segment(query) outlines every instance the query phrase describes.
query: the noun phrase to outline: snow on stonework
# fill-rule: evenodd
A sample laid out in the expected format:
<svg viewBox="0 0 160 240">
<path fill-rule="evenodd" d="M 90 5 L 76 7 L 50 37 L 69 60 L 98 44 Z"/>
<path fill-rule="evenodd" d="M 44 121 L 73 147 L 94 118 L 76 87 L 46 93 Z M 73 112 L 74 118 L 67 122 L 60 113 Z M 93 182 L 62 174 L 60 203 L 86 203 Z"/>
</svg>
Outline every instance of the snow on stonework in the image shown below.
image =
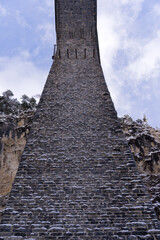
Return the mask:
<svg viewBox="0 0 160 240">
<path fill-rule="evenodd" d="M 152 173 L 144 172 L 144 169 L 142 177 L 147 185 L 150 196 L 156 212 L 158 217 L 159 217 L 160 210 L 160 198 L 159 194 L 160 190 L 160 180 L 158 176 L 154 174 L 155 170 L 154 169 Z M 132 136 L 133 133 L 134 135 L 134 140 L 140 133 L 144 133 L 144 126 L 141 120 L 141 124 L 137 126 L 137 121 L 133 121 L 130 117 L 130 122 L 127 122 L 127 126 L 126 123 L 126 116 L 123 118 L 121 118 L 122 127 L 126 136 L 131 139 L 129 136 L 133 137 Z M 34 110 L 32 113 L 32 116 L 30 112 L 26 112 L 26 113 L 20 116 L 15 116 L 15 123 L 13 131 L 16 131 L 17 128 L 21 128 L 26 129 L 26 135 L 28 134 L 30 127 L 31 122 L 32 124 L 32 117 L 34 114 Z M 155 139 L 157 143 L 159 138 L 159 134 L 158 130 L 152 128 L 152 127 L 148 126 L 147 128 L 148 128 L 147 134 L 152 135 Z M 7 195 L 5 196 L 1 196 L 1 208 L 4 208 L 7 199 Z M 6 134 L 6 127 L 2 126 L 1 130 L 5 136 Z M 5 115 L 5 119 L 3 123 L 8 124 L 7 119 L 11 118 L 7 115 Z M 13 149 L 10 146 L 10 151 L 16 152 L 15 151 L 15 145 Z M 142 142 L 142 147 L 143 145 L 145 149 L 146 147 L 145 142 Z M 142 161 L 145 162 L 145 156 L 144 154 Z M 16 170 L 18 167 L 19 162 L 17 162 Z M 23 148 L 19 154 L 21 155 Z M 8 172 L 11 176 L 11 171 L 10 173 L 8 169 Z M 25 123 L 24 126 L 20 124 Z M 11 181 L 10 186 L 13 185 Z M 1 195 L 2 193 L 2 188 L 0 194 Z M 150 142 L 150 145 L 152 145 L 152 142 Z M 134 156 L 136 153 L 133 152 Z M 117 196 L 118 198 L 122 196 Z M 21 139 L 21 143 L 23 142 Z M 44 160 L 45 162 L 45 158 L 43 158 Z M 139 162 L 138 160 L 137 165 Z M 13 238 L 16 239 L 16 238 L 17 237 Z M 6 157 L 7 159 L 7 154 Z"/>
<path fill-rule="evenodd" d="M 100 239 L 128 239 L 145 239 L 156 240 L 160 239 L 160 230 L 158 221 L 139 173 L 129 147 L 122 131 L 119 120 L 105 82 L 100 62 L 97 33 L 96 10 L 97 4 L 96 0 L 77 1 L 73 0 L 57 0 L 55 5 L 57 40 L 57 50 L 37 109 L 23 154 L 2 221 L 0 228 L 0 237 L 6 240 L 15 238 L 20 239 L 36 239 L 40 240 L 49 239 Z"/>
</svg>

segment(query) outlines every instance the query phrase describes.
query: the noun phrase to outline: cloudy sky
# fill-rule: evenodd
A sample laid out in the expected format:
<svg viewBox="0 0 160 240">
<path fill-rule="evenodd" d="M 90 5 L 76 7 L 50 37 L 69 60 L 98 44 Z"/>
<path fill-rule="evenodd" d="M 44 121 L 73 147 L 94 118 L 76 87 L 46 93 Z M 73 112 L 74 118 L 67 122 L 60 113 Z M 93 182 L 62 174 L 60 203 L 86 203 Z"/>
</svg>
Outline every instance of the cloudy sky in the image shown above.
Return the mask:
<svg viewBox="0 0 160 240">
<path fill-rule="evenodd" d="M 146 115 L 150 124 L 155 127 L 160 127 L 160 31 L 160 0 L 97 0 L 98 4 L 98 28 L 100 49 L 101 57 L 105 78 L 111 93 L 116 108 L 120 117 L 126 114 L 132 115 L 133 119 L 143 118 L 144 113 Z M 52 61 L 51 57 L 55 41 L 53 0 L 29 0 L 25 1 L 19 0 L 0 0 L 0 94 L 10 88 L 18 99 L 25 93 L 30 96 L 34 96 L 41 93 L 49 71 Z"/>
</svg>

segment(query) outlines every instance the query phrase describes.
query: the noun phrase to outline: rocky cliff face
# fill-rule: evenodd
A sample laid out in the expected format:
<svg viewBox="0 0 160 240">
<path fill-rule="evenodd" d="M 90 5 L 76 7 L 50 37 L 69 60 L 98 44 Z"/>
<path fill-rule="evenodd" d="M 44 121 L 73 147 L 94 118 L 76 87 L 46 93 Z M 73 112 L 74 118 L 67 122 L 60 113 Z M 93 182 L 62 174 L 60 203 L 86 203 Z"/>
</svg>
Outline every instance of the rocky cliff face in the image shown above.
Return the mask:
<svg viewBox="0 0 160 240">
<path fill-rule="evenodd" d="M 22 113 L 19 115 L 13 116 L 15 115 L 3 115 L 5 114 L 0 115 L 0 212 L 2 211 L 6 203 L 9 194 L 11 190 L 12 184 L 14 180 L 23 151 L 26 143 L 26 139 L 29 132 L 33 117 L 34 113 L 34 111 L 29 111 Z"/>
<path fill-rule="evenodd" d="M 138 169 L 146 185 L 157 215 L 160 220 L 160 153 L 160 130 L 150 127 L 145 120 L 140 120 L 134 121 L 128 116 L 124 116 L 126 117 L 120 119 L 124 133 L 136 161 Z M 33 109 L 15 116 L 11 115 L 0 115 L 0 211 L 3 211 L 14 180 L 23 151 L 26 143 L 26 139 L 30 129 L 34 114 Z"/>
<path fill-rule="evenodd" d="M 160 221 L 160 129 L 155 129 L 148 125 L 146 119 L 142 120 L 133 121 L 129 116 L 124 116 L 124 117 L 120 119 L 123 130 L 126 138 L 133 154 L 137 165 L 137 167 L 147 188 L 158 218 Z"/>
<path fill-rule="evenodd" d="M 128 116 L 124 116 L 121 120 L 122 127 L 127 140 L 136 161 L 139 172 L 145 174 L 152 175 L 152 174 L 156 175 L 160 174 L 160 129 L 155 129 L 148 125 L 146 121 L 139 120 L 135 121 L 134 121 Z"/>
</svg>

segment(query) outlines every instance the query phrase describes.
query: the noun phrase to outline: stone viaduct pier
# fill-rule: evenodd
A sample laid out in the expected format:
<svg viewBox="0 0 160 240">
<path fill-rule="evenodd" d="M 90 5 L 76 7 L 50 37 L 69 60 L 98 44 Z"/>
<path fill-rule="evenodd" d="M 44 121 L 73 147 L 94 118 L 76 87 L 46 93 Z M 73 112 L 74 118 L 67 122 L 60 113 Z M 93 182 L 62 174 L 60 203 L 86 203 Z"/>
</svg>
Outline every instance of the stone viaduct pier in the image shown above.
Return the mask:
<svg viewBox="0 0 160 240">
<path fill-rule="evenodd" d="M 57 43 L 56 54 L 35 115 L 33 124 L 8 203 L 0 229 L 0 240 L 7 240 L 43 240 L 47 239 L 80 240 L 137 240 L 141 239 L 154 240 L 160 239 L 160 232 L 158 222 L 141 179 L 137 170 L 136 165 L 121 129 L 114 106 L 105 82 L 100 62 L 97 33 L 97 0 L 55 0 Z"/>
</svg>

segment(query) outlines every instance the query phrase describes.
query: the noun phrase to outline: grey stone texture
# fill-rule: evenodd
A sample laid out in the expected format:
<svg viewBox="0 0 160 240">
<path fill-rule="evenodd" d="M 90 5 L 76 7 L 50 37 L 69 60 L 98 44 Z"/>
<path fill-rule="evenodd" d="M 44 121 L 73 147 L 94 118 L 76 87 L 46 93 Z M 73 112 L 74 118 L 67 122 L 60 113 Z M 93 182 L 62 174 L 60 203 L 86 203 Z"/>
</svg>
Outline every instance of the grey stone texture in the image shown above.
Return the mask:
<svg viewBox="0 0 160 240">
<path fill-rule="evenodd" d="M 160 239 L 159 225 L 154 212 L 130 151 L 123 134 L 108 90 L 105 82 L 99 59 L 98 44 L 96 26 L 96 0 L 56 0 L 57 51 L 37 110 L 28 140 L 13 187 L 0 229 L 0 239 L 10 240 L 15 239 L 41 239 L 91 239 L 128 240 L 141 239 L 156 240 Z"/>
</svg>

